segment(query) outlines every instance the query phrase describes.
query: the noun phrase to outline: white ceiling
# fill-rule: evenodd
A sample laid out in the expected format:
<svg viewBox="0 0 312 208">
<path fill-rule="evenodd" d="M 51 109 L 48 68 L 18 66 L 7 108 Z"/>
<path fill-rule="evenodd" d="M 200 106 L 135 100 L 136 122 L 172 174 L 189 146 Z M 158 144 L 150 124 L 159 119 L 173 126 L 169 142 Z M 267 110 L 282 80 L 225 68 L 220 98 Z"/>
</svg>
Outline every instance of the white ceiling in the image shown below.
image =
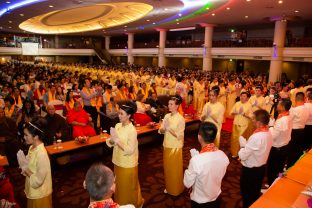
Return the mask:
<svg viewBox="0 0 312 208">
<path fill-rule="evenodd" d="M 136 33 L 152 31 L 156 28 L 165 28 L 169 29 L 194 26 L 195 24 L 202 23 L 216 24 L 217 26 L 246 25 L 252 25 L 259 24 L 284 18 L 293 21 L 299 22 L 312 20 L 312 0 L 283 0 L 283 3 L 279 4 L 279 0 L 188 0 L 132 0 L 131 2 L 141 2 L 149 4 L 153 6 L 153 10 L 143 18 L 133 22 L 103 30 L 102 29 L 89 32 L 77 33 L 77 35 L 95 35 L 99 36 L 108 35 L 114 35 L 128 32 L 132 32 Z M 0 17 L 0 31 L 17 32 L 24 32 L 17 26 L 24 21 L 33 17 L 57 10 L 62 10 L 93 5 L 101 3 L 130 2 L 126 0 L 48 0 L 13 10 L 5 14 Z M 11 0 L 9 5 L 5 0 L 0 0 L 0 9 L 23 0 Z M 205 7 L 205 3 L 209 2 Z M 51 5 L 54 7 L 49 7 Z"/>
</svg>

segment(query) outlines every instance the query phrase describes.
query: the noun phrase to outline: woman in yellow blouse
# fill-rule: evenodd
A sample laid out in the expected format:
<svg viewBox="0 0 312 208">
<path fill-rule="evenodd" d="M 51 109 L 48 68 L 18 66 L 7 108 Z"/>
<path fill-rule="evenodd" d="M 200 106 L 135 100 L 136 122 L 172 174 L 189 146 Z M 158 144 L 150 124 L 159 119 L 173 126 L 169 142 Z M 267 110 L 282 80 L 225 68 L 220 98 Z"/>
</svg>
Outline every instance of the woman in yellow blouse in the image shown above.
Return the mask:
<svg viewBox="0 0 312 208">
<path fill-rule="evenodd" d="M 107 139 L 106 143 L 109 147 L 113 147 L 113 152 L 112 161 L 114 165 L 114 172 L 116 176 L 116 190 L 114 195 L 114 199 L 119 205 L 132 204 L 136 207 L 141 207 L 144 201 L 141 195 L 140 185 L 138 178 L 138 148 L 137 133 L 136 129 L 133 125 L 130 120 L 131 116 L 136 112 L 136 104 L 129 101 L 124 105 L 120 106 L 118 115 L 121 123 L 116 124 L 115 128 L 111 128 L 110 135 L 111 133 L 111 138 Z"/>
<path fill-rule="evenodd" d="M 26 144 L 31 145 L 28 152 L 27 156 L 20 150 L 17 154 L 18 161 L 19 165 L 22 170 L 22 174 L 26 177 L 25 184 L 25 192 L 27 199 L 27 208 L 52 208 L 52 180 L 50 162 L 47 152 L 42 141 L 44 137 L 44 133 L 43 129 L 45 121 L 41 119 L 37 119 L 30 122 L 25 125 L 24 130 L 24 137 Z"/>
<path fill-rule="evenodd" d="M 215 141 L 214 142 L 217 147 L 219 147 L 220 143 L 220 139 L 222 123 L 224 118 L 225 109 L 224 105 L 220 102 L 218 101 L 218 97 L 220 90 L 221 89 L 217 86 L 213 86 L 209 92 L 209 102 L 205 104 L 201 116 L 201 121 L 206 122 L 211 122 L 215 124 L 217 126 L 218 130 Z"/>
<path fill-rule="evenodd" d="M 231 115 L 234 116 L 233 127 L 233 131 L 231 137 L 231 146 L 230 150 L 232 155 L 232 158 L 237 158 L 238 156 L 238 152 L 240 147 L 239 142 L 239 137 L 243 135 L 243 133 L 245 138 L 247 138 L 251 135 L 245 135 L 250 131 L 251 125 L 252 107 L 248 100 L 250 96 L 251 95 L 247 92 L 241 92 L 240 97 L 240 101 L 236 102 L 232 109 L 231 110 Z"/>
<path fill-rule="evenodd" d="M 177 95 L 170 98 L 168 105 L 169 110 L 171 113 L 165 115 L 164 119 L 160 126 L 159 133 L 165 134 L 163 144 L 164 148 L 163 155 L 164 166 L 165 188 L 164 192 L 174 196 L 176 196 L 182 193 L 184 189 L 183 180 L 183 163 L 182 150 L 184 142 L 184 137 L 185 121 L 182 115 L 178 113 L 178 109 L 182 101 L 181 96 Z"/>
</svg>

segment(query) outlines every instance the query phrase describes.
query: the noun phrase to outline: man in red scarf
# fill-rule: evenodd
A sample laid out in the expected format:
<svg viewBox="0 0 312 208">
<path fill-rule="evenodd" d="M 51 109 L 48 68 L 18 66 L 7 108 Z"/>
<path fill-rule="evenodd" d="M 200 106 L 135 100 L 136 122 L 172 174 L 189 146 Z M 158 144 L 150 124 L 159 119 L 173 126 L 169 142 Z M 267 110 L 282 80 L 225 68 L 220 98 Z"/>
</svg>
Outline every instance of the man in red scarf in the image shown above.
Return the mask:
<svg viewBox="0 0 312 208">
<path fill-rule="evenodd" d="M 73 138 L 75 138 L 81 136 L 94 136 L 97 134 L 96 133 L 94 129 L 91 125 L 92 118 L 90 116 L 82 107 L 80 103 L 81 102 L 75 102 L 74 107 L 72 110 L 70 110 L 67 116 L 67 120 L 69 124 L 73 125 Z"/>
<path fill-rule="evenodd" d="M 201 146 L 201 150 L 199 153 L 196 149 L 191 149 L 191 155 L 192 157 L 189 163 L 188 169 L 185 170 L 183 184 L 188 188 L 192 187 L 192 191 L 190 196 L 191 200 L 191 208 L 211 207 L 216 208 L 220 207 L 221 182 L 226 172 L 227 167 L 229 164 L 229 160 L 225 153 L 217 148 L 214 144 L 215 139 L 217 134 L 217 128 L 214 123 L 208 122 L 204 122 L 200 125 L 198 136 L 198 140 Z"/>
<path fill-rule="evenodd" d="M 90 203 L 88 208 L 134 208 L 134 206 L 132 205 L 125 205 L 121 206 L 113 201 L 112 196 L 115 191 L 115 181 L 114 174 L 109 168 L 104 165 L 100 163 L 96 163 L 91 166 L 87 172 L 84 183 L 84 188 L 89 192 L 90 198 Z"/>
</svg>

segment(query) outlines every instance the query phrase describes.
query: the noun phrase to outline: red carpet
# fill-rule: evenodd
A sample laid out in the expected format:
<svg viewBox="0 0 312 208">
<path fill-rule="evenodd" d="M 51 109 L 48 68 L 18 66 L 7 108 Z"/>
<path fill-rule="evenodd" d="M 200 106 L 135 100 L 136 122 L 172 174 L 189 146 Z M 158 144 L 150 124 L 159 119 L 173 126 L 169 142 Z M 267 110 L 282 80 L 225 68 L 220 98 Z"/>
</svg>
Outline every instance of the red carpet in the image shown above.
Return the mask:
<svg viewBox="0 0 312 208">
<path fill-rule="evenodd" d="M 230 133 L 232 132 L 233 123 L 233 119 L 226 118 L 225 124 L 224 122 L 222 125 L 222 130 Z"/>
</svg>

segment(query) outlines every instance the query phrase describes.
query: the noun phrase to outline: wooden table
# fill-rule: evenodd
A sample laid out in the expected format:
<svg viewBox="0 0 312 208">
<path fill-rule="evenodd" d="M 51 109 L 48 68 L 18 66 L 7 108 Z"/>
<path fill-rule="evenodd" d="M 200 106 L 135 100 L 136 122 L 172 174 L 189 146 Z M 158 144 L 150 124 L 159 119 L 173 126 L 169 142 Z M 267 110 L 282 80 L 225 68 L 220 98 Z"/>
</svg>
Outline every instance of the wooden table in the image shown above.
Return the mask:
<svg viewBox="0 0 312 208">
<path fill-rule="evenodd" d="M 84 148 L 89 147 L 96 145 L 101 144 L 106 142 L 106 138 L 109 138 L 109 134 L 102 134 L 101 136 L 99 135 L 94 136 L 89 138 L 89 142 L 84 144 L 80 144 L 73 140 L 60 143 L 59 146 L 62 148 L 58 148 L 56 149 L 54 145 L 52 145 L 46 146 L 46 149 L 49 155 L 54 155 L 64 153 L 66 152 Z"/>
<path fill-rule="evenodd" d="M 285 177 L 280 179 L 268 189 L 268 191 L 259 198 L 251 207 L 252 208 L 286 208 L 292 207 L 293 208 L 303 208 L 307 207 L 307 202 L 306 204 L 307 197 L 301 193 L 308 185 L 312 185 L 312 154 L 308 153 L 304 157 L 299 160 L 293 167 L 289 169 Z"/>
<path fill-rule="evenodd" d="M 8 166 L 9 164 L 6 156 L 0 156 L 0 166 Z"/>
</svg>

